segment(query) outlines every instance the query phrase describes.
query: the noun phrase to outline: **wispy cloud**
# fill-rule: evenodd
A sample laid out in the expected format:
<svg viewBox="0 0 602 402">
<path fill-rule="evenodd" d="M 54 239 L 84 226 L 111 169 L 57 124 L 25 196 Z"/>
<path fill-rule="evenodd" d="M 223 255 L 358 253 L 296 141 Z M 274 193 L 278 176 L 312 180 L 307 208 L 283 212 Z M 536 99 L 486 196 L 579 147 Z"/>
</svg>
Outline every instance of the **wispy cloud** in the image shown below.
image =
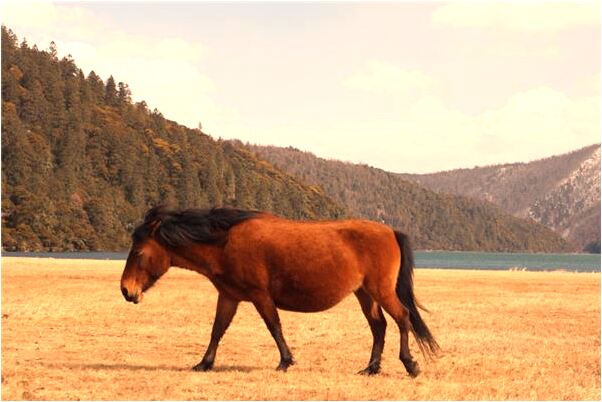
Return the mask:
<svg viewBox="0 0 602 402">
<path fill-rule="evenodd" d="M 433 83 L 432 77 L 419 70 L 411 69 L 404 69 L 390 63 L 376 60 L 373 60 L 366 63 L 365 67 L 345 79 L 344 85 L 350 88 L 366 91 L 388 93 L 402 93 L 428 90 Z"/>
<path fill-rule="evenodd" d="M 363 126 L 362 131 L 369 132 L 374 144 L 386 144 L 403 143 L 406 149 L 416 151 L 403 155 L 404 166 L 402 170 L 422 172 L 507 162 L 526 161 L 561 153 L 599 141 L 600 125 L 600 96 L 589 96 L 573 99 L 561 92 L 548 87 L 537 87 L 512 95 L 501 107 L 487 110 L 477 114 L 467 114 L 448 106 L 435 96 L 426 95 L 406 109 L 400 110 L 397 121 L 377 122 L 373 127 Z M 400 165 L 399 154 L 381 146 L 381 157 L 389 169 L 396 170 L 395 165 Z M 419 154 L 416 150 L 429 150 Z"/>
<path fill-rule="evenodd" d="M 432 19 L 435 23 L 458 27 L 466 27 L 528 31 L 556 31 L 581 25 L 594 24 L 599 24 L 600 18 L 600 7 L 598 2 L 522 2 L 482 2 L 457 2 L 444 5 L 437 9 L 432 15 Z"/>
</svg>

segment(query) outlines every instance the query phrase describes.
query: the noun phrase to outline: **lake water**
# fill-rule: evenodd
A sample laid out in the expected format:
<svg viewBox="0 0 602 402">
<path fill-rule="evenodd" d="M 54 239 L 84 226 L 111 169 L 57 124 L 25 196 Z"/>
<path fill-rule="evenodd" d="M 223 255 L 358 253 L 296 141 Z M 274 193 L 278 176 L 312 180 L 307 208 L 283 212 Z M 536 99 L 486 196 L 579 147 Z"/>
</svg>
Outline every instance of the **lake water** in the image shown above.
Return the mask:
<svg viewBox="0 0 602 402">
<path fill-rule="evenodd" d="M 529 271 L 543 271 L 563 269 L 567 271 L 586 272 L 600 272 L 601 266 L 601 254 L 561 254 L 527 253 L 500 253 L 430 251 L 432 252 L 415 252 L 416 267 L 447 268 L 458 268 L 492 270 L 525 269 Z"/>
<path fill-rule="evenodd" d="M 600 254 L 564 254 L 522 253 L 500 253 L 466 252 L 428 251 L 418 251 L 414 253 L 417 268 L 454 268 L 488 270 L 504 270 L 515 269 L 531 271 L 538 271 L 561 270 L 580 272 L 600 272 L 601 258 Z M 126 260 L 127 252 L 95 252 L 37 253 L 3 252 L 1 256 L 18 256 L 48 258 Z"/>
</svg>

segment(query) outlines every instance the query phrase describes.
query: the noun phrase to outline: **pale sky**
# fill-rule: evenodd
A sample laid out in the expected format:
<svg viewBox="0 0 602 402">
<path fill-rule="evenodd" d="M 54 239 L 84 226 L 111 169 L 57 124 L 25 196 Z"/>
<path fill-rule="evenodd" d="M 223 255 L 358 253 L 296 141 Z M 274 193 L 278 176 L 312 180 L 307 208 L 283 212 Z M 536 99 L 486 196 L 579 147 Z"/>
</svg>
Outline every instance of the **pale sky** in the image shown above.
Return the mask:
<svg viewBox="0 0 602 402">
<path fill-rule="evenodd" d="M 2 23 L 43 50 L 54 40 L 61 55 L 71 54 L 86 75 L 92 68 L 105 80 L 110 75 L 129 84 L 135 101 L 144 100 L 168 118 L 193 128 L 202 122 L 204 131 L 216 138 L 235 138 L 253 143 L 295 147 L 323 157 L 363 163 L 395 172 L 421 173 L 499 163 L 527 161 L 570 151 L 600 141 L 600 8 L 597 2 L 449 2 L 353 2 L 305 3 L 111 2 L 27 3 L 23 1 L 3 1 Z"/>
</svg>

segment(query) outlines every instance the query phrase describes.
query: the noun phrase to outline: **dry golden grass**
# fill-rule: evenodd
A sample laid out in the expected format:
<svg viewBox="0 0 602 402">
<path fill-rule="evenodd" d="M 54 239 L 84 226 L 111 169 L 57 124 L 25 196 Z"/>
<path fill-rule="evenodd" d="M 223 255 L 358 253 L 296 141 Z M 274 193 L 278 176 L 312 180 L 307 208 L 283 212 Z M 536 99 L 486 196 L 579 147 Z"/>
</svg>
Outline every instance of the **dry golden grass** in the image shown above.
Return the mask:
<svg viewBox="0 0 602 402">
<path fill-rule="evenodd" d="M 390 318 L 381 374 L 372 378 L 354 374 L 367 363 L 372 340 L 368 326 L 353 295 L 328 312 L 312 314 L 281 313 L 284 333 L 298 363 L 286 373 L 275 372 L 279 357 L 274 342 L 252 305 L 242 304 L 218 351 L 215 372 L 197 373 L 188 369 L 200 360 L 209 339 L 216 295 L 210 283 L 200 275 L 173 268 L 138 306 L 124 302 L 118 284 L 124 262 L 11 258 L 2 258 L 2 398 L 6 400 L 25 399 L 286 399 L 471 399 L 600 399 L 600 274 L 417 270 L 415 279 L 418 296 L 432 311 L 424 316 L 444 350 L 438 361 L 426 364 L 414 343 L 410 344 L 424 371 L 416 380 L 408 377 L 398 359 L 398 331 Z"/>
</svg>

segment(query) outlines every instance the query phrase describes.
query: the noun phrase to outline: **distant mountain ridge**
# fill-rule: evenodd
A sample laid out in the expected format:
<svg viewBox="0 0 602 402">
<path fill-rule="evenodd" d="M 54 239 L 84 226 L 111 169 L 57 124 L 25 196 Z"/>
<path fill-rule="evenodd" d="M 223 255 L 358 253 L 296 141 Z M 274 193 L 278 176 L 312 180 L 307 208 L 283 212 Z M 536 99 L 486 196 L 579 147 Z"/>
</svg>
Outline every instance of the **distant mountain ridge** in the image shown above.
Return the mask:
<svg viewBox="0 0 602 402">
<path fill-rule="evenodd" d="M 399 176 L 439 192 L 462 195 L 492 202 L 517 217 L 530 218 L 552 229 L 582 250 L 592 252 L 600 252 L 600 144 L 595 144 L 569 153 L 550 157 L 527 163 L 515 163 L 416 175 L 402 174 Z"/>
<path fill-rule="evenodd" d="M 509 215 L 493 204 L 451 194 L 441 194 L 425 188 L 396 174 L 367 166 L 319 158 L 312 154 L 288 147 L 246 145 L 258 156 L 311 184 L 321 186 L 327 194 L 341 204 L 346 206 L 353 215 L 384 222 L 409 233 L 418 249 L 457 250 L 559 252 L 574 251 L 573 247 L 549 229 L 529 219 L 522 219 Z"/>
</svg>

